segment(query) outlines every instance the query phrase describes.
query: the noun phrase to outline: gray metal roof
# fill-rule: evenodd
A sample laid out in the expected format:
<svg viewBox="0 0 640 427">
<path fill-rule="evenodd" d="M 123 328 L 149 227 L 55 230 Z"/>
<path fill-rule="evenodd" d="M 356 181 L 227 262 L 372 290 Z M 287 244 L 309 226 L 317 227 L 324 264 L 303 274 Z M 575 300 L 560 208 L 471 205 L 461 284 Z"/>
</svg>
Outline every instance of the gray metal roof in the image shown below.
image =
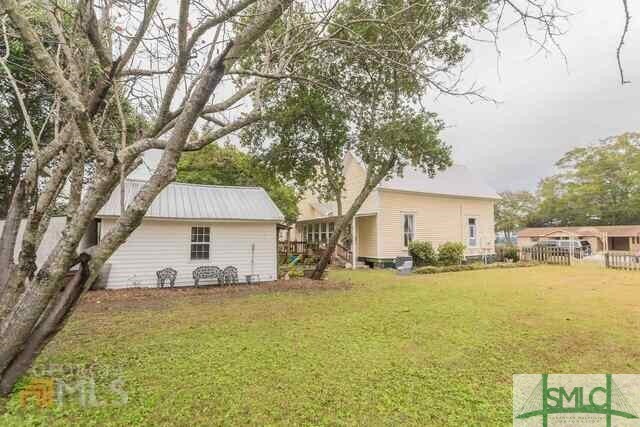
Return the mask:
<svg viewBox="0 0 640 427">
<path fill-rule="evenodd" d="M 418 169 L 410 167 L 406 167 L 402 177 L 398 176 L 392 178 L 380 184 L 378 188 L 390 190 L 406 191 L 453 196 L 498 199 L 500 198 L 496 191 L 487 184 L 481 179 L 473 175 L 464 165 L 455 165 L 445 170 L 435 174 L 434 178 L 430 178 L 427 174 Z"/>
<path fill-rule="evenodd" d="M 284 216 L 263 188 L 257 187 L 217 186 L 187 184 L 181 183 L 171 183 L 160 193 L 152 203 L 145 216 L 152 218 L 192 219 L 207 220 L 239 220 L 284 221 Z M 121 207 L 120 198 L 120 190 L 118 185 L 107 202 L 98 213 L 97 217 L 114 216 L 119 216 Z M 145 183 L 144 181 L 128 180 L 125 183 L 125 202 L 127 206 Z"/>
</svg>

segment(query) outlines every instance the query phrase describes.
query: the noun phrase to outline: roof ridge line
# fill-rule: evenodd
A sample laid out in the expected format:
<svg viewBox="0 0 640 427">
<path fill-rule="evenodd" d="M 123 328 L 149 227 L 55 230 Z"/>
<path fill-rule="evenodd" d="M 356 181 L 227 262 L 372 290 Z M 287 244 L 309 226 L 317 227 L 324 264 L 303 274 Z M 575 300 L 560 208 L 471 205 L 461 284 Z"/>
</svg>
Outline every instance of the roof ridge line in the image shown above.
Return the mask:
<svg viewBox="0 0 640 427">
<path fill-rule="evenodd" d="M 222 188 L 243 189 L 253 189 L 265 191 L 263 187 L 257 186 L 224 185 L 206 184 L 199 184 L 182 182 L 178 182 L 174 181 L 169 184 L 170 185 L 174 184 L 175 185 L 190 186 L 194 187 L 217 188 Z M 128 179 L 125 181 L 143 183 L 147 182 L 146 180 L 136 179 Z"/>
</svg>

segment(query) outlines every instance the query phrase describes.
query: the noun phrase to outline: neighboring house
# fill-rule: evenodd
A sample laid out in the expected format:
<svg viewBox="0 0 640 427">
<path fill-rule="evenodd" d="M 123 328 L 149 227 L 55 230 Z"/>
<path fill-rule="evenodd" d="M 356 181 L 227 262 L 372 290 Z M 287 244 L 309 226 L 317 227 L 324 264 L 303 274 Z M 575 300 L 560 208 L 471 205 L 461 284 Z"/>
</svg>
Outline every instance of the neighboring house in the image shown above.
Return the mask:
<svg viewBox="0 0 640 427">
<path fill-rule="evenodd" d="M 446 242 L 463 242 L 466 247 L 465 254 L 467 258 L 477 258 L 495 254 L 494 203 L 499 197 L 495 191 L 472 174 L 463 166 L 456 165 L 431 177 L 419 170 L 407 167 L 402 177 L 398 176 L 383 182 L 374 189 L 354 218 L 355 230 L 355 241 L 351 240 L 350 245 L 356 259 L 369 265 L 387 266 L 393 263 L 394 258 L 408 255 L 408 243 L 414 240 L 430 241 L 435 248 Z M 335 203 L 322 203 L 312 193 L 307 193 L 299 204 L 300 216 L 295 228 L 296 240 L 325 243 L 333 233 L 338 218 Z M 343 197 L 343 211 L 348 210 L 364 184 L 366 168 L 354 155 L 348 154 L 344 162 L 345 186 Z"/>
<path fill-rule="evenodd" d="M 517 240 L 518 246 L 523 247 L 530 246 L 541 240 L 560 239 L 575 239 L 588 241 L 591 247 L 592 252 L 595 253 L 606 251 L 627 251 L 638 252 L 640 249 L 640 225 L 622 225 L 618 226 L 578 226 L 556 227 L 538 227 L 526 228 L 519 231 Z"/>
<path fill-rule="evenodd" d="M 212 186 L 172 183 L 167 186 L 152 203 L 141 224 L 111 257 L 105 266 L 101 283 L 108 288 L 147 287 L 156 286 L 156 271 L 169 267 L 177 270 L 176 286 L 193 285 L 192 271 L 198 266 L 213 265 L 223 268 L 233 266 L 237 268 L 240 282 L 246 281 L 246 276 L 251 274 L 258 275 L 261 281 L 272 281 L 277 279 L 277 224 L 284 220 L 283 215 L 264 190 L 256 187 L 240 187 Z M 120 192 L 118 187 L 100 211 L 79 249 L 84 250 L 98 242 L 114 225 L 121 211 Z M 38 259 L 39 266 L 57 240 L 64 226 L 65 218 L 54 218 L 52 227 L 45 237 Z M 145 181 L 128 180 L 125 184 L 125 204 L 129 204 Z"/>
</svg>

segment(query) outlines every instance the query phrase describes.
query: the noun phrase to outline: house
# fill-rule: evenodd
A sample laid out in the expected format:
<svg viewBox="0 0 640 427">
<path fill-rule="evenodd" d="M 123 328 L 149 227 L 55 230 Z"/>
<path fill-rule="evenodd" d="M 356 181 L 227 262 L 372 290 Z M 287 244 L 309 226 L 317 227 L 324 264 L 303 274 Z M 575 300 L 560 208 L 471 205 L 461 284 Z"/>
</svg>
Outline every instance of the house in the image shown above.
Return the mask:
<svg viewBox="0 0 640 427">
<path fill-rule="evenodd" d="M 246 281 L 246 275 L 258 274 L 261 281 L 277 280 L 277 224 L 285 219 L 264 189 L 256 187 L 213 186 L 173 183 L 167 186 L 152 203 L 141 224 L 128 239 L 109 259 L 110 269 L 106 282 L 106 288 L 119 288 L 141 286 L 155 286 L 156 280 L 155 272 L 168 266 L 178 271 L 176 285 L 193 285 L 192 271 L 198 266 L 213 265 L 220 267 L 235 266 L 238 270 L 240 282 Z M 113 226 L 120 213 L 120 189 L 116 189 L 97 215 L 97 235 L 102 238 Z M 130 180 L 125 182 L 125 196 L 127 205 L 145 182 Z"/>
<path fill-rule="evenodd" d="M 357 213 L 351 227 L 352 232 L 345 239 L 357 260 L 372 266 L 389 266 L 397 256 L 408 256 L 408 244 L 414 240 L 430 241 L 435 248 L 446 242 L 461 242 L 466 245 L 465 255 L 469 260 L 495 255 L 494 204 L 499 197 L 495 191 L 463 166 L 457 165 L 439 173 L 433 178 L 418 169 L 407 167 L 401 176 L 396 176 L 379 184 L 372 192 Z M 315 194 L 307 193 L 299 204 L 300 216 L 295 228 L 296 240 L 323 244 L 331 236 L 339 219 L 336 209 L 336 203 L 323 203 Z M 355 155 L 347 154 L 344 164 L 345 184 L 342 203 L 344 212 L 350 207 L 365 182 L 366 167 Z"/>
<path fill-rule="evenodd" d="M 114 252 L 103 270 L 101 284 L 107 288 L 148 287 L 156 286 L 156 272 L 167 267 L 177 270 L 176 286 L 193 285 L 192 271 L 198 266 L 213 265 L 222 268 L 233 266 L 237 268 L 240 282 L 245 282 L 248 275 L 258 275 L 260 281 L 272 281 L 277 279 L 277 225 L 285 219 L 263 188 L 195 185 L 179 183 L 172 183 L 165 188 L 152 203 L 139 227 L 132 233 L 124 244 Z M 79 249 L 84 250 L 97 243 L 114 226 L 121 210 L 120 191 L 117 187 L 87 231 Z M 43 246 L 38 253 L 38 264 L 42 263 L 64 229 L 65 218 L 52 218 L 52 225 L 43 239 Z M 125 183 L 125 204 L 129 203 L 145 182 L 128 179 Z"/>
<path fill-rule="evenodd" d="M 578 226 L 556 227 L 535 227 L 522 229 L 518 232 L 517 241 L 518 247 L 523 247 L 530 246 L 541 240 L 564 239 L 570 239 L 583 240 L 589 242 L 592 252 L 595 253 L 606 251 L 629 251 L 636 252 L 640 251 L 640 225 L 620 225 L 616 226 Z"/>
</svg>

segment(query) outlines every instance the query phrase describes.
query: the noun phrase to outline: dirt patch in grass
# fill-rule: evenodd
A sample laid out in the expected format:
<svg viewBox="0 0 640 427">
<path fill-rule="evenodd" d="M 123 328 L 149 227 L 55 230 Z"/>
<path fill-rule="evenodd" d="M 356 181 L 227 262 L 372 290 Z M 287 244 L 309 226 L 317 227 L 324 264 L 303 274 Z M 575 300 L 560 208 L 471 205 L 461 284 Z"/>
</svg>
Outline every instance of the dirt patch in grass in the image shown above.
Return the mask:
<svg viewBox="0 0 640 427">
<path fill-rule="evenodd" d="M 241 297 L 253 294 L 265 294 L 283 292 L 295 292 L 312 293 L 333 290 L 347 290 L 352 288 L 352 284 L 348 282 L 316 281 L 308 279 L 297 279 L 293 280 L 270 282 L 253 285 L 243 284 L 228 286 L 208 286 L 197 288 L 192 287 L 162 288 L 135 288 L 112 290 L 99 290 L 87 292 L 83 297 L 77 310 L 87 312 L 100 312 L 114 310 L 133 310 L 140 309 L 145 310 L 164 309 L 170 306 L 175 302 L 182 299 L 221 299 Z"/>
</svg>

